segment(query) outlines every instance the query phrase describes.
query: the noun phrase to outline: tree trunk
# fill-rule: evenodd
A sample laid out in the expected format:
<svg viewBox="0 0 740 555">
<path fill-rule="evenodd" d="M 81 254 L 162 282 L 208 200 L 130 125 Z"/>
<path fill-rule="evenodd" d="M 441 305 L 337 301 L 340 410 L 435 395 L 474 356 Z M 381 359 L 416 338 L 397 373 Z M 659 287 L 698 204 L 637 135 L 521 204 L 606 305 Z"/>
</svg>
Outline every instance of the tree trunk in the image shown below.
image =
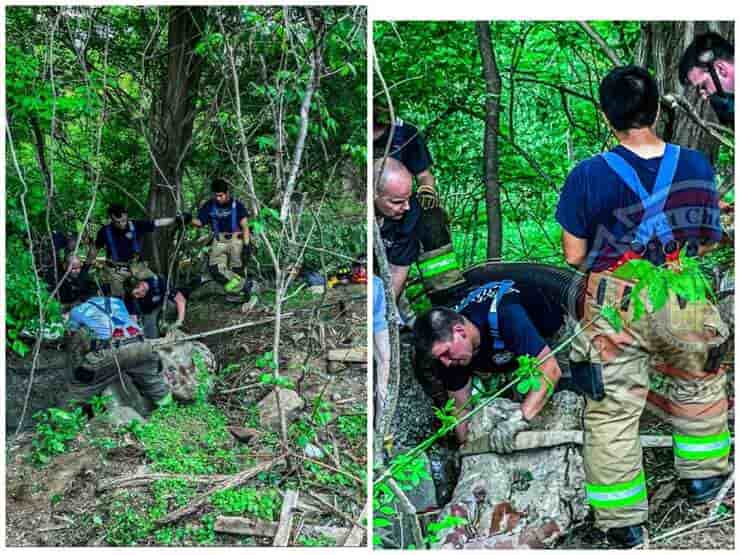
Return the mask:
<svg viewBox="0 0 740 555">
<path fill-rule="evenodd" d="M 169 10 L 167 68 L 162 80 L 159 98 L 154 101 L 152 108 L 151 146 L 153 162 L 149 195 L 147 201 L 148 215 L 152 218 L 172 216 L 182 207 L 181 192 L 184 163 L 190 148 L 199 82 L 203 59 L 193 51 L 203 32 L 206 18 L 206 9 L 201 7 L 185 7 L 171 6 Z M 155 271 L 165 273 L 171 255 L 172 241 L 176 228 L 172 226 L 158 229 L 155 235 L 147 237 L 145 256 L 152 261 Z"/>
<path fill-rule="evenodd" d="M 486 85 L 484 147 L 486 198 L 488 229 L 487 258 L 500 258 L 502 249 L 502 233 L 500 187 L 498 176 L 498 140 L 501 82 L 492 43 L 489 22 L 476 22 L 476 26 L 482 63 L 483 75 Z"/>
<path fill-rule="evenodd" d="M 634 63 L 653 69 L 661 94 L 683 95 L 696 110 L 699 116 L 706 121 L 717 123 L 716 117 L 709 103 L 701 100 L 695 88 L 690 87 L 685 90 L 679 81 L 678 67 L 681 56 L 695 36 L 712 29 L 733 42 L 733 22 L 704 22 L 674 21 L 643 23 Z M 715 162 L 720 144 L 689 118 L 685 111 L 679 108 L 671 110 L 662 104 L 663 113 L 658 126 L 658 134 L 666 141 L 702 151 L 711 162 Z"/>
</svg>

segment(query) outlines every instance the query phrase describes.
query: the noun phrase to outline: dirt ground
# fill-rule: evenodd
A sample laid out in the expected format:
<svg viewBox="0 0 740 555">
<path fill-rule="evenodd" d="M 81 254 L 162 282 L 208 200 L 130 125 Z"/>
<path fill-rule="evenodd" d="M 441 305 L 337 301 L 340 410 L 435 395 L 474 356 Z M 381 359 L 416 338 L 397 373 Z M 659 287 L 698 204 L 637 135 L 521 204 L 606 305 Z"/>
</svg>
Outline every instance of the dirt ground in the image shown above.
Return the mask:
<svg viewBox="0 0 740 555">
<path fill-rule="evenodd" d="M 55 457 L 48 465 L 39 468 L 29 461 L 34 435 L 30 432 L 8 438 L 6 454 L 6 546 L 107 546 L 111 514 L 121 508 L 121 494 L 128 508 L 152 503 L 148 484 L 107 488 L 109 480 L 151 472 L 144 447 L 131 433 L 123 434 L 115 447 L 103 445 L 86 433 L 80 434 L 62 455 Z M 333 454 L 316 462 L 334 470 L 350 461 L 364 470 L 366 466 L 366 427 L 352 440 L 339 432 L 337 423 L 340 416 L 354 415 L 366 422 L 367 369 L 365 364 L 326 363 L 328 349 L 366 346 L 366 306 L 364 285 L 347 285 L 328 290 L 325 298 L 289 304 L 285 311 L 295 313 L 282 321 L 280 360 L 281 375 L 291 380 L 306 406 L 298 416 L 308 420 L 318 409 L 331 411 L 331 419 L 315 438 Z M 229 426 L 247 431 L 248 437 L 232 438 L 233 448 L 246 446 L 251 460 L 260 462 L 274 458 L 280 451 L 278 434 L 250 426 L 250 410 L 272 389 L 259 383 L 260 370 L 254 366 L 255 357 L 273 349 L 273 323 L 204 339 L 226 373 L 220 374 L 208 402 L 226 414 Z M 292 444 L 287 449 L 295 455 L 292 466 L 279 465 L 260 475 L 261 485 L 266 480 L 282 494 L 286 489 L 297 488 L 304 502 L 313 502 L 313 510 L 304 508 L 294 521 L 291 545 L 331 545 L 331 540 L 307 538 L 301 531 L 308 525 L 351 528 L 363 507 L 366 494 L 363 475 L 339 484 L 332 482 L 333 472 L 327 471 L 328 480 L 316 483 L 316 473 L 307 472 L 300 462 L 309 457 Z M 274 315 L 268 299 L 244 314 L 242 307 L 211 298 L 194 301 L 189 305 L 186 332 L 193 334 Z M 271 537 L 249 537 L 218 533 L 210 536 L 195 529 L 205 516 L 219 513 L 207 502 L 199 510 L 177 522 L 183 530 L 189 528 L 187 539 L 162 542 L 149 535 L 136 545 L 272 545 Z M 219 484 L 205 475 L 196 487 L 199 494 Z M 116 525 L 134 528 L 141 525 L 131 511 L 131 522 L 119 519 Z M 322 304 L 321 310 L 304 310 Z"/>
</svg>

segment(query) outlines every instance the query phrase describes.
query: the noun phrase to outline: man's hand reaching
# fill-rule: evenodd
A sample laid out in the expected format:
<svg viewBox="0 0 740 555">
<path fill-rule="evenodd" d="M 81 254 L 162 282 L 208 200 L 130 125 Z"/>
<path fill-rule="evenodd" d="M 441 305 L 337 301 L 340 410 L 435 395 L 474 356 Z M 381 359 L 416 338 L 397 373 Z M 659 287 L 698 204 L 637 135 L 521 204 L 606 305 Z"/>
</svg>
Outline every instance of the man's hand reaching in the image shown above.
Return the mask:
<svg viewBox="0 0 740 555">
<path fill-rule="evenodd" d="M 505 454 L 512 453 L 515 449 L 514 439 L 517 434 L 529 428 L 529 424 L 524 418 L 521 409 L 517 409 L 515 413 L 507 420 L 498 424 L 490 436 L 490 445 L 493 452 L 500 454 Z"/>
</svg>

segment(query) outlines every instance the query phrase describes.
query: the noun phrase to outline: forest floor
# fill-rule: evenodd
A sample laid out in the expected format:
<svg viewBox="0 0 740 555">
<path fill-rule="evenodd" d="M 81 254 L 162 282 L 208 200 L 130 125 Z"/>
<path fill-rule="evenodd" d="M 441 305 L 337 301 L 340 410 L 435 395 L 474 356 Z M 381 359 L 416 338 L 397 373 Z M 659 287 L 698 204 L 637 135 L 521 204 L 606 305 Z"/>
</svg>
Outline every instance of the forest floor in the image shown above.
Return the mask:
<svg viewBox="0 0 740 555">
<path fill-rule="evenodd" d="M 204 402 L 187 405 L 175 404 L 155 411 L 143 425 L 129 425 L 106 434 L 94 433 L 88 425 L 68 443 L 63 452 L 41 467 L 32 461 L 38 434 L 32 431 L 9 437 L 6 454 L 6 545 L 13 546 L 200 545 L 273 545 L 275 535 L 288 523 L 287 545 L 310 546 L 341 545 L 352 527 L 358 523 L 366 500 L 367 434 L 367 364 L 327 362 L 329 349 L 366 348 L 366 289 L 362 284 L 330 288 L 323 299 L 302 291 L 287 303 L 286 312 L 296 311 L 296 316 L 282 319 L 280 359 L 281 376 L 291 381 L 303 408 L 292 409 L 289 425 L 290 445 L 284 446 L 261 401 L 274 389 L 261 382 L 258 358 L 273 348 L 273 323 L 203 339 L 219 361 L 214 390 Z M 222 298 L 197 299 L 188 305 L 187 332 L 192 334 L 273 316 L 269 291 L 259 295 L 260 302 L 245 314 L 239 305 L 225 304 Z M 280 513 L 290 491 L 299 493 L 291 522 Z M 238 517 L 230 522 L 242 533 L 224 533 L 225 517 Z M 250 477 L 235 487 L 227 487 L 229 478 Z M 185 507 L 194 509 L 179 517 L 174 511 Z"/>
</svg>

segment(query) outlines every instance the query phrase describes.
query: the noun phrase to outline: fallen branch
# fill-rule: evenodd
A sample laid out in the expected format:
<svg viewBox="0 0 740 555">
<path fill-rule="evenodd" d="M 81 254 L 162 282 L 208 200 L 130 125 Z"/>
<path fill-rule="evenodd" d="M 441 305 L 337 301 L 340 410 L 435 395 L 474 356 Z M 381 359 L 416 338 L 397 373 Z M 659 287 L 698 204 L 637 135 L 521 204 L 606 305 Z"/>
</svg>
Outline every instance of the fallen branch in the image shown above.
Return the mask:
<svg viewBox="0 0 740 555">
<path fill-rule="evenodd" d="M 97 493 L 112 489 L 131 487 L 137 487 L 149 484 L 159 480 L 183 480 L 200 484 L 218 482 L 222 482 L 234 476 L 230 475 L 220 475 L 200 476 L 185 474 L 156 473 L 154 474 L 146 474 L 119 478 L 105 479 L 98 482 L 96 489 Z"/>
<path fill-rule="evenodd" d="M 708 524 L 734 520 L 734 515 L 711 515 L 713 516 L 698 520 L 687 525 L 676 528 L 649 540 L 652 543 L 674 537 L 681 534 L 683 532 Z M 640 544 L 632 549 L 643 549 L 646 544 Z"/>
<path fill-rule="evenodd" d="M 257 465 L 232 477 L 221 484 L 211 489 L 207 492 L 197 497 L 184 507 L 171 512 L 156 521 L 156 525 L 160 526 L 174 522 L 184 517 L 193 513 L 209 500 L 212 495 L 220 491 L 240 486 L 260 473 L 272 468 L 282 462 L 286 461 L 287 455 L 284 454 L 269 461 Z"/>
<path fill-rule="evenodd" d="M 241 517 L 234 517 L 218 516 L 214 524 L 214 531 L 221 533 L 226 533 L 240 535 L 265 537 L 274 538 L 278 529 L 278 523 L 259 520 L 251 520 Z M 327 536 L 335 539 L 336 543 L 340 544 L 343 539 L 349 537 L 351 530 L 347 528 L 316 525 L 305 525 L 302 530 L 303 534 L 314 536 Z"/>
<path fill-rule="evenodd" d="M 401 514 L 406 516 L 411 522 L 412 531 L 414 544 L 419 548 L 425 545 L 424 542 L 420 523 L 416 513 L 416 509 L 405 494 L 400 488 L 393 478 L 389 478 L 386 483 L 396 496 Z M 403 527 L 402 523 L 398 524 Z"/>
<path fill-rule="evenodd" d="M 721 489 L 720 489 L 710 505 L 710 514 L 715 514 L 717 510 L 721 505 L 730 489 L 734 484 L 735 471 L 733 470 L 729 475 L 726 480 Z"/>
<path fill-rule="evenodd" d="M 354 518 L 341 511 L 323 499 L 307 490 L 306 494 L 320 505 L 344 520 L 352 524 L 355 520 Z"/>
<path fill-rule="evenodd" d="M 184 342 L 238 330 L 262 325 L 276 321 L 276 317 L 273 317 L 253 322 L 247 322 L 239 324 L 188 336 L 173 338 L 165 338 L 153 340 L 150 343 L 155 346 L 162 346 Z M 295 313 L 286 313 L 281 316 L 282 318 L 286 318 L 295 316 Z"/>
<path fill-rule="evenodd" d="M 366 534 L 366 526 L 362 525 L 363 521 L 367 522 L 367 518 L 369 503 L 368 501 L 360 515 L 347 536 L 343 544 L 343 547 L 358 547 L 362 545 L 362 541 Z"/>
<path fill-rule="evenodd" d="M 290 539 L 294 511 L 297 505 L 299 493 L 294 490 L 287 490 L 283 498 L 283 501 L 279 523 L 275 535 L 273 543 L 273 547 L 287 547 Z"/>
<path fill-rule="evenodd" d="M 364 488 L 365 484 L 363 480 L 347 472 L 335 467 L 328 465 L 317 460 L 312 458 L 306 457 L 293 453 L 292 456 L 293 457 L 314 463 L 327 469 L 336 472 L 345 476 L 355 481 Z"/>
</svg>

